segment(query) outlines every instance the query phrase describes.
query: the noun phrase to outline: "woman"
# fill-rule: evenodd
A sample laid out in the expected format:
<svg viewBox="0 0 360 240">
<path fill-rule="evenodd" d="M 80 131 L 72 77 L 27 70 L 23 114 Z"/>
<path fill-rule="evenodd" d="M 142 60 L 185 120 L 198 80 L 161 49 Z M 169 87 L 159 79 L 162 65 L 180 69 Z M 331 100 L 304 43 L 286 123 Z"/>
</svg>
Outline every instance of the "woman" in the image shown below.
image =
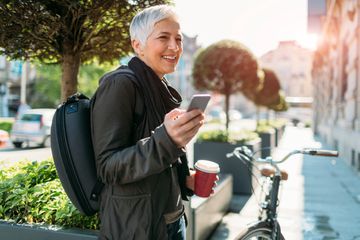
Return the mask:
<svg viewBox="0 0 360 240">
<path fill-rule="evenodd" d="M 194 173 L 190 174 L 187 164 L 185 146 L 195 135 L 204 122 L 204 114 L 199 110 L 186 111 L 178 109 L 181 102 L 181 97 L 166 81 L 163 75 L 174 72 L 183 50 L 182 36 L 178 19 L 172 8 L 165 5 L 160 5 L 145 9 L 136 15 L 132 21 L 130 27 L 131 43 L 136 55 L 128 64 L 128 69 L 134 74 L 125 74 L 120 70 L 106 74 L 102 79 L 92 104 L 92 134 L 95 154 L 97 163 L 98 175 L 105 184 L 101 197 L 100 216 L 101 220 L 100 239 L 185 239 L 185 231 L 184 208 L 182 201 L 192 194 L 194 183 Z"/>
</svg>

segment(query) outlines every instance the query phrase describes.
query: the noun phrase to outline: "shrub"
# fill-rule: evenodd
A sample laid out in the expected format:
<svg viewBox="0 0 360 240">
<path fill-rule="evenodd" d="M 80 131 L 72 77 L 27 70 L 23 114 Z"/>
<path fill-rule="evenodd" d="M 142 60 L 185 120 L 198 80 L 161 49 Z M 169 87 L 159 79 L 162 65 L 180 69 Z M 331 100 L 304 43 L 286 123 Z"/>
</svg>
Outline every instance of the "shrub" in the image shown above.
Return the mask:
<svg viewBox="0 0 360 240">
<path fill-rule="evenodd" d="M 270 133 L 275 130 L 274 129 L 272 126 L 268 125 L 258 125 L 256 128 L 256 132 L 259 133 Z"/>
<path fill-rule="evenodd" d="M 12 126 L 12 122 L 4 121 L 5 122 L 0 122 L 0 129 L 2 130 L 6 130 L 4 131 L 10 132 Z"/>
<path fill-rule="evenodd" d="M 304 123 L 304 127 L 309 128 L 311 128 L 312 124 L 311 121 L 307 121 Z"/>
<path fill-rule="evenodd" d="M 68 198 L 62 187 L 57 175 L 53 161 L 48 160 L 40 162 L 22 162 L 7 168 L 0 172 L 0 219 L 9 220 L 18 223 L 43 223 L 67 227 L 76 227 L 86 229 L 99 229 L 99 219 L 97 215 L 91 217 L 82 215 L 73 205 Z"/>
<path fill-rule="evenodd" d="M 255 132 L 249 130 L 245 130 L 228 132 L 224 130 L 214 130 L 210 131 L 205 131 L 200 133 L 197 139 L 197 141 L 201 142 L 205 141 L 220 142 L 227 142 L 235 144 L 244 144 L 248 142 L 250 142 L 259 138 L 259 135 Z"/>
<path fill-rule="evenodd" d="M 285 126 L 287 124 L 288 120 L 283 118 L 279 118 L 275 119 L 269 120 L 268 125 L 269 125 L 273 127 L 278 128 Z"/>
<path fill-rule="evenodd" d="M 197 140 L 201 142 L 204 141 L 222 142 L 228 142 L 228 133 L 225 131 L 219 130 L 215 130 L 213 131 L 209 131 L 201 132 L 198 137 Z"/>
</svg>

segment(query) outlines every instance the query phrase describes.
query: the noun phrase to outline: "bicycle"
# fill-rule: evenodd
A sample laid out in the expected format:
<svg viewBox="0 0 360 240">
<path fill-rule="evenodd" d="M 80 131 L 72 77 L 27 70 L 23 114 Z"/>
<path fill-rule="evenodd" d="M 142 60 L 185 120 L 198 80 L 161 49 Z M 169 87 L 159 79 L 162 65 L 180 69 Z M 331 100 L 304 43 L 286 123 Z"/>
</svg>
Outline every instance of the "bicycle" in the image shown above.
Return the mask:
<svg viewBox="0 0 360 240">
<path fill-rule="evenodd" d="M 265 180 L 261 188 L 261 189 L 266 188 L 264 199 L 259 203 L 259 215 L 257 221 L 247 226 L 236 238 L 239 240 L 250 240 L 254 239 L 261 240 L 283 240 L 285 239 L 281 232 L 280 224 L 277 219 L 277 208 L 279 204 L 279 189 L 281 181 L 287 180 L 288 176 L 287 172 L 279 169 L 278 164 L 279 164 L 285 161 L 291 156 L 295 154 L 302 154 L 319 156 L 334 157 L 338 157 L 338 151 L 317 149 L 309 149 L 295 150 L 289 153 L 280 160 L 275 160 L 270 156 L 264 159 L 260 158 L 255 159 L 250 149 L 245 146 L 234 148 L 233 152 L 227 154 L 226 157 L 229 158 L 234 156 L 245 162 L 246 164 L 251 165 L 256 162 L 262 164 L 266 164 L 271 167 L 259 169 L 261 176 L 263 176 Z"/>
</svg>

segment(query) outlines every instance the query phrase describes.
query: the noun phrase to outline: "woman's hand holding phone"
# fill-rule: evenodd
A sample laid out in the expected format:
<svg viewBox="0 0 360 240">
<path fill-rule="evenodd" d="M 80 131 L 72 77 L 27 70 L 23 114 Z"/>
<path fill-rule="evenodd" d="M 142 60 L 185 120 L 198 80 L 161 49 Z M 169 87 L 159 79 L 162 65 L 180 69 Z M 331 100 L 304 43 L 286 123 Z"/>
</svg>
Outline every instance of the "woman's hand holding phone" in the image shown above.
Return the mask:
<svg viewBox="0 0 360 240">
<path fill-rule="evenodd" d="M 169 135 L 176 144 L 180 147 L 185 147 L 188 142 L 195 136 L 199 129 L 204 123 L 204 119 L 205 117 L 204 112 L 207 105 L 210 99 L 210 94 L 198 94 L 193 96 L 191 101 L 186 111 L 178 109 L 174 109 L 165 115 L 164 124 L 167 131 Z"/>
</svg>

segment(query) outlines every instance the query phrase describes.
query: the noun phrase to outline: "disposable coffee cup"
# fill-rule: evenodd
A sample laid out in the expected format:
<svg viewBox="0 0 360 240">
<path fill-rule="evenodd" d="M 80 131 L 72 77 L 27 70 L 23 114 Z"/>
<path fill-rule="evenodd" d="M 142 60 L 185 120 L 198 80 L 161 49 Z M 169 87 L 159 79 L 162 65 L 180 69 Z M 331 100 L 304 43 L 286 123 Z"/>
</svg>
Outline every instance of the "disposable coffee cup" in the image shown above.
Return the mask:
<svg viewBox="0 0 360 240">
<path fill-rule="evenodd" d="M 218 173 L 220 172 L 220 168 L 218 164 L 214 162 L 206 160 L 198 160 L 195 164 L 196 173 L 195 174 L 195 187 L 194 192 L 197 196 L 202 197 L 209 197 L 212 191 L 212 189 Z"/>
</svg>

